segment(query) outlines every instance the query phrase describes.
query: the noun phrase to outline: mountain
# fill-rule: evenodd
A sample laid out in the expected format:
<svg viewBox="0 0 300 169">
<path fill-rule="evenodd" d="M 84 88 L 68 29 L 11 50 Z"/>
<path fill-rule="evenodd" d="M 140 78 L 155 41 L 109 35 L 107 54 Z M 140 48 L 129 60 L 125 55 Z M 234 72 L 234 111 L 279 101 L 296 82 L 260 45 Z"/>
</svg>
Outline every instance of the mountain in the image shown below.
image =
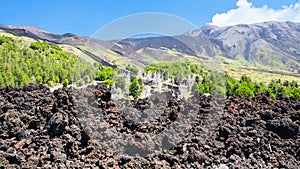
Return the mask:
<svg viewBox="0 0 300 169">
<path fill-rule="evenodd" d="M 202 28 L 201 31 L 210 39 L 212 43 L 216 44 L 221 50 L 224 55 L 228 58 L 232 59 L 236 59 L 240 55 L 247 61 L 257 63 L 264 65 L 268 65 L 272 67 L 278 66 L 282 68 L 287 68 L 292 71 L 299 68 L 300 58 L 300 39 L 298 38 L 300 35 L 300 23 L 284 22 L 265 22 L 256 24 L 248 25 L 243 24 L 234 26 L 221 28 L 208 26 Z"/>
<path fill-rule="evenodd" d="M 179 36 L 169 37 L 141 38 L 143 39 L 127 39 L 117 43 L 123 46 L 127 46 L 122 48 L 116 46 L 116 49 L 120 54 L 123 49 L 124 52 L 132 50 L 136 52 L 141 51 L 147 53 L 151 49 L 162 51 L 166 48 L 170 50 L 175 50 L 186 55 L 214 57 L 219 56 L 234 60 L 242 60 L 246 62 L 253 63 L 263 66 L 290 71 L 292 72 L 300 70 L 300 23 L 284 22 L 266 22 L 257 24 L 245 25 L 244 24 L 227 27 L 219 27 L 207 25 L 197 30 L 192 31 Z"/>
<path fill-rule="evenodd" d="M 0 29 L 7 32 L 13 32 L 13 33 L 18 35 L 19 36 L 24 36 L 32 38 L 38 40 L 43 40 L 55 43 L 63 44 L 67 44 L 78 45 L 86 43 L 86 41 L 89 39 L 85 37 L 81 37 L 71 34 L 72 33 L 67 33 L 62 35 L 54 34 L 38 28 L 31 26 L 8 26 L 0 25 Z"/>
<path fill-rule="evenodd" d="M 73 46 L 79 49 L 92 58 L 98 57 L 105 61 L 119 65 L 132 64 L 140 67 L 144 67 L 150 64 L 164 61 L 195 60 L 202 63 L 205 62 L 212 64 L 220 64 L 224 67 L 225 71 L 230 71 L 237 75 L 252 70 L 257 73 L 264 72 L 284 72 L 288 74 L 292 73 L 296 74 L 300 72 L 300 24 L 291 22 L 265 22 L 261 23 L 247 25 L 243 24 L 226 27 L 220 27 L 209 25 L 203 27 L 178 36 L 166 37 L 132 38 L 122 40 L 104 41 L 78 36 L 68 33 L 61 35 L 54 34 L 34 27 L 26 26 L 6 26 L 0 25 L 1 30 L 23 36 L 29 37 L 34 39 L 43 40 L 59 44 L 65 44 Z"/>
</svg>

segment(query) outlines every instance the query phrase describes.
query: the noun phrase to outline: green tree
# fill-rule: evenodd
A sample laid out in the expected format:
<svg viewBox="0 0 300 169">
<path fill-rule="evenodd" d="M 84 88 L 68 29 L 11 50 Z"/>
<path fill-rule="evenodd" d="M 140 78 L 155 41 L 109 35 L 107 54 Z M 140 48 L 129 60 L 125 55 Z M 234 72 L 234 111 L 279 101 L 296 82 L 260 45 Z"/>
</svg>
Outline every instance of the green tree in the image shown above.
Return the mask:
<svg viewBox="0 0 300 169">
<path fill-rule="evenodd" d="M 297 98 L 295 99 L 300 99 L 300 88 L 294 88 L 291 93 L 292 93 L 292 97 Z"/>
<path fill-rule="evenodd" d="M 242 82 L 239 86 L 235 91 L 235 95 L 242 94 L 245 96 L 249 96 L 254 97 L 254 91 L 249 88 L 247 83 L 246 82 Z"/>
<path fill-rule="evenodd" d="M 290 87 L 293 88 L 298 88 L 299 86 L 297 82 L 293 80 L 290 84 Z"/>
<path fill-rule="evenodd" d="M 60 78 L 58 76 L 54 76 L 53 81 L 55 83 L 59 83 L 60 82 Z"/>
<path fill-rule="evenodd" d="M 96 80 L 103 81 L 107 80 L 108 79 L 112 79 L 115 72 L 113 68 L 109 67 L 106 67 L 104 68 L 98 72 L 97 77 L 96 75 Z"/>
<path fill-rule="evenodd" d="M 39 75 L 35 78 L 37 83 L 42 83 L 43 82 L 43 78 Z"/>
<path fill-rule="evenodd" d="M 235 91 L 238 87 L 239 80 L 238 82 L 236 79 L 232 78 L 228 75 L 225 76 L 226 80 L 226 94 L 229 96 L 233 96 L 235 93 Z"/>
<path fill-rule="evenodd" d="M 63 85 L 63 87 L 67 87 L 69 84 L 69 80 L 68 79 L 64 79 L 62 83 Z"/>
<path fill-rule="evenodd" d="M 130 95 L 135 99 L 139 97 L 142 92 L 143 88 L 142 80 L 139 77 L 139 79 L 135 77 L 134 77 L 132 81 L 130 83 L 129 87 Z"/>
<path fill-rule="evenodd" d="M 271 89 L 265 86 L 264 86 L 260 88 L 258 92 L 266 93 L 268 96 L 274 99 L 276 99 L 276 95 L 273 93 Z"/>
<path fill-rule="evenodd" d="M 206 93 L 211 93 L 212 91 L 212 83 L 209 77 L 207 76 L 203 76 L 203 79 L 201 84 L 199 84 L 199 92 Z"/>
<path fill-rule="evenodd" d="M 49 87 L 53 87 L 54 84 L 53 81 L 48 81 L 47 84 Z"/>
</svg>

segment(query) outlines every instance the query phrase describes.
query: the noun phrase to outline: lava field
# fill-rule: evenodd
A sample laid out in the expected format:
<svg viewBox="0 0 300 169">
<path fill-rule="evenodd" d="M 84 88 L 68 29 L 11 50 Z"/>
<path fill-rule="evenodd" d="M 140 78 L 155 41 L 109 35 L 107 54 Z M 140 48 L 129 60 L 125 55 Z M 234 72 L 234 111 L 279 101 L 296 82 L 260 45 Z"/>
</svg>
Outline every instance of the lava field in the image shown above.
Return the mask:
<svg viewBox="0 0 300 169">
<path fill-rule="evenodd" d="M 161 94 L 157 93 L 150 98 L 133 100 L 113 100 L 110 90 L 105 85 L 89 86 L 83 89 L 63 88 L 51 92 L 45 85 L 31 84 L 24 87 L 10 87 L 0 88 L 0 168 L 139 168 L 269 168 L 300 168 L 300 136 L 299 132 L 300 120 L 300 100 L 289 98 L 272 99 L 265 94 L 261 93 L 252 98 L 242 96 L 228 97 L 223 99 L 214 99 L 211 95 L 197 94 L 186 100 L 181 100 L 170 94 Z M 172 136 L 175 141 L 171 141 L 164 134 Z M 189 125 L 186 129 L 184 125 Z"/>
</svg>

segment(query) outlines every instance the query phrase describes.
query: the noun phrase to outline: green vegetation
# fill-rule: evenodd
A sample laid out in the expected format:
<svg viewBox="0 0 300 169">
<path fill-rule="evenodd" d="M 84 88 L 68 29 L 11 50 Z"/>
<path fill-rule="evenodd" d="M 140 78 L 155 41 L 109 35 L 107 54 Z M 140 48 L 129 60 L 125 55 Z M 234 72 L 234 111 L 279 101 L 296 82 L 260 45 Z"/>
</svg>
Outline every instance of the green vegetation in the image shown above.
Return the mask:
<svg viewBox="0 0 300 169">
<path fill-rule="evenodd" d="M 292 97 L 300 99 L 300 85 L 295 81 L 287 81 L 281 82 L 281 80 L 273 80 L 267 84 L 255 82 L 249 76 L 243 75 L 241 76 L 240 80 L 235 79 L 227 74 L 223 74 L 219 72 L 211 70 L 206 70 L 198 65 L 188 62 L 171 62 L 169 63 L 164 63 L 154 64 L 149 66 L 145 68 L 145 72 L 160 72 L 164 74 L 164 75 L 169 74 L 169 77 L 176 79 L 176 83 L 177 85 L 184 76 L 185 78 L 190 74 L 196 74 L 195 84 L 193 86 L 193 90 L 197 89 L 199 92 L 206 93 L 212 93 L 222 95 L 233 96 L 241 94 L 250 97 L 254 97 L 255 94 L 259 92 L 267 93 L 270 97 L 274 98 L 287 97 Z"/>
<path fill-rule="evenodd" d="M 38 75 L 35 80 L 37 83 L 42 83 L 43 81 L 41 76 L 39 75 Z"/>
<path fill-rule="evenodd" d="M 289 97 L 293 97 L 299 99 L 300 99 L 300 89 L 298 83 L 295 81 L 290 82 L 288 81 L 281 82 L 281 80 L 279 79 L 276 81 L 274 80 L 269 83 L 268 88 L 271 89 L 272 95 L 273 93 L 276 97 L 280 97 L 284 96 Z"/>
<path fill-rule="evenodd" d="M 57 45 L 45 42 L 34 41 L 26 45 L 21 41 L 8 36 L 0 36 L 0 86 L 5 86 L 9 85 L 18 86 L 22 86 L 31 83 L 42 83 L 51 86 L 57 84 L 61 84 L 66 87 L 70 84 L 76 83 L 80 86 L 95 80 L 104 81 L 109 87 L 113 84 L 122 89 L 126 86 L 124 78 L 115 76 L 119 71 L 109 67 L 105 67 L 99 63 L 89 64 L 83 61 L 75 55 L 65 52 Z M 292 97 L 300 99 L 300 86 L 296 80 L 285 81 L 279 80 L 272 80 L 268 83 L 261 83 L 254 81 L 249 77 L 244 75 L 238 80 L 230 76 L 211 70 L 207 70 L 196 63 L 188 62 L 169 62 L 165 63 L 152 64 L 144 69 L 146 73 L 151 72 L 151 73 L 158 72 L 162 73 L 164 82 L 173 79 L 177 85 L 184 79 L 196 75 L 195 83 L 192 87 L 193 91 L 199 91 L 205 93 L 213 93 L 230 96 L 242 94 L 246 96 L 253 97 L 256 93 L 261 92 L 267 93 L 271 98 L 288 97 Z M 142 79 L 132 76 L 129 86 L 130 95 L 134 98 L 139 97 L 143 89 Z M 138 73 L 138 67 L 128 64 L 125 69 Z"/>
<path fill-rule="evenodd" d="M 168 78 L 174 79 L 176 84 L 178 85 L 184 78 L 188 78 L 188 76 L 196 75 L 195 83 L 193 86 L 193 90 L 198 90 L 199 92 L 206 93 L 214 93 L 222 95 L 225 95 L 226 91 L 223 89 L 225 85 L 224 76 L 224 75 L 216 71 L 211 70 L 207 70 L 199 65 L 199 64 L 188 62 L 169 62 L 165 63 L 153 64 L 145 68 L 145 72 L 147 73 L 149 72 L 153 73 L 155 72 L 159 72 L 163 74 L 165 80 Z"/>
<path fill-rule="evenodd" d="M 137 74 L 139 70 L 136 66 L 128 64 L 129 65 L 126 65 L 125 69 L 131 71 L 133 73 Z"/>
<path fill-rule="evenodd" d="M 135 99 L 139 97 L 141 94 L 143 90 L 143 86 L 142 79 L 135 77 L 137 76 L 133 76 L 132 75 L 131 80 L 129 87 L 130 96 L 131 96 Z"/>
<path fill-rule="evenodd" d="M 68 79 L 64 79 L 66 80 L 63 80 L 62 85 L 63 83 L 63 87 L 67 87 L 69 84 L 69 83 Z"/>
<path fill-rule="evenodd" d="M 98 70 L 99 70 L 96 77 L 96 80 L 100 81 L 104 81 L 110 79 L 110 80 L 112 79 L 114 74 L 115 74 L 115 70 L 111 67 L 105 67 L 100 64 L 98 64 Z"/>
<path fill-rule="evenodd" d="M 12 31 L 9 31 L 9 33 L 15 36 L 20 36 L 18 34 Z"/>
<path fill-rule="evenodd" d="M 195 64 L 190 62 L 167 62 L 163 63 L 153 64 L 152 65 L 145 67 L 144 71 L 147 73 L 150 72 L 152 73 L 157 72 L 161 72 L 166 81 L 167 78 L 175 79 L 175 83 L 178 84 L 182 79 L 183 78 L 187 78 L 188 76 L 193 74 L 202 75 L 204 74 L 204 70 L 199 64 Z"/>
<path fill-rule="evenodd" d="M 98 63 L 99 64 L 95 64 L 98 68 L 98 72 L 95 78 L 95 80 L 102 81 L 104 81 L 106 85 L 111 87 L 113 83 L 115 83 L 116 79 L 115 81 L 115 70 L 111 67 L 104 67 L 102 64 Z"/>
<path fill-rule="evenodd" d="M 204 93 L 211 93 L 212 91 L 212 85 L 211 81 L 208 76 L 204 76 L 201 83 L 197 82 L 199 83 L 195 82 L 198 84 L 198 91 Z"/>
<path fill-rule="evenodd" d="M 22 86 L 31 83 L 41 83 L 49 85 L 47 86 L 52 86 L 56 84 L 62 84 L 65 88 L 70 84 L 76 83 L 77 85 L 81 86 L 93 80 L 105 81 L 106 84 L 110 86 L 117 80 L 114 79 L 115 71 L 112 67 L 105 67 L 98 63 L 90 64 L 84 61 L 72 54 L 63 51 L 60 47 L 55 44 L 37 41 L 32 42 L 27 46 L 20 41 L 7 36 L 0 36 L 0 86 L 5 86 L 9 85 L 16 86 Z M 136 67 L 132 66 L 130 67 L 133 69 Z"/>
<path fill-rule="evenodd" d="M 1 36 L 0 39 L 0 45 L 2 45 L 4 43 L 8 43 L 12 41 L 14 41 L 11 37 L 5 36 Z"/>
<path fill-rule="evenodd" d="M 226 89 L 227 95 L 233 96 L 231 95 L 237 95 L 242 94 L 246 96 L 250 96 L 253 97 L 255 93 L 255 88 L 256 84 L 253 83 L 250 77 L 243 75 L 239 81 L 228 76 L 226 76 Z"/>
<path fill-rule="evenodd" d="M 274 79 L 280 79 L 284 81 L 286 80 L 289 81 L 296 81 L 300 84 L 300 79 L 297 75 L 297 71 L 296 70 L 294 74 L 287 70 L 281 67 L 275 66 L 270 66 L 262 65 L 256 62 L 243 62 L 235 60 L 230 59 L 222 56 L 217 56 L 214 58 L 209 58 L 206 62 L 206 64 L 211 64 L 214 66 L 218 64 L 221 66 L 224 71 L 232 77 L 236 79 L 240 79 L 243 74 L 247 74 L 250 75 L 253 81 L 265 83 L 266 84 L 270 82 Z M 267 72 L 267 71 L 281 72 L 285 74 Z M 250 68 L 248 69 L 243 69 L 245 68 Z"/>
<path fill-rule="evenodd" d="M 64 81 L 68 81 L 68 84 L 74 83 L 82 77 L 87 76 L 91 79 L 94 79 L 95 73 L 97 70 L 97 68 L 82 61 L 76 56 L 63 51 L 59 46 L 45 42 L 33 42 L 28 46 L 24 45 L 21 40 L 16 40 L 10 37 L 6 36 L 0 36 L 0 86 L 5 86 L 9 85 L 18 86 L 22 86 L 31 83 L 41 83 L 51 85 L 54 83 L 61 83 Z"/>
<path fill-rule="evenodd" d="M 242 94 L 246 96 L 250 96 L 254 97 L 255 93 L 261 92 L 266 93 L 272 98 L 289 97 L 293 97 L 299 99 L 300 99 L 300 89 L 298 84 L 296 81 L 288 82 L 290 81 L 285 81 L 282 83 L 280 79 L 276 80 L 272 80 L 269 84 L 266 85 L 262 83 L 253 82 L 250 77 L 243 75 L 239 81 L 228 76 L 226 78 L 226 87 L 227 95 L 231 96 L 234 95 Z"/>
</svg>

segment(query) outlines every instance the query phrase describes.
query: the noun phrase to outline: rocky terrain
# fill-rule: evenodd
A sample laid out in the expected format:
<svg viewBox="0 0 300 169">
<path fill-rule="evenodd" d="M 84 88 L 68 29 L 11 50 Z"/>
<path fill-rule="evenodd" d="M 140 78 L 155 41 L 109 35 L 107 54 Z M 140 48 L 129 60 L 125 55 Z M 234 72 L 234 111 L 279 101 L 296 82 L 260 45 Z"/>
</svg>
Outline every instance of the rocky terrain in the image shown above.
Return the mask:
<svg viewBox="0 0 300 169">
<path fill-rule="evenodd" d="M 300 136 L 299 132 L 300 118 L 300 101 L 286 98 L 274 100 L 263 94 L 258 94 L 253 98 L 247 98 L 243 96 L 230 97 L 225 100 L 214 99 L 208 95 L 197 94 L 188 100 L 178 100 L 174 95 L 161 95 L 157 94 L 152 98 L 135 100 L 135 101 L 124 100 L 112 101 L 110 92 L 104 85 L 90 86 L 84 89 L 63 88 L 52 92 L 46 87 L 42 85 L 29 85 L 22 88 L 18 87 L 6 87 L 0 89 L 0 168 L 210 168 L 298 168 L 300 164 Z M 193 110 L 196 114 L 193 123 L 182 139 L 174 144 L 167 144 L 160 146 L 159 138 L 150 144 L 138 141 L 144 137 L 152 138 L 167 130 L 190 113 L 186 110 Z M 134 138 L 133 142 L 125 144 L 125 139 L 118 138 L 115 132 Z M 153 104 L 157 105 L 156 110 L 162 110 L 151 117 L 147 114 Z M 112 148 L 109 144 L 123 146 L 125 151 Z M 135 122 L 132 112 L 141 116 L 139 120 Z M 148 121 L 143 120 L 143 114 L 152 120 Z M 142 153 L 136 157 L 136 152 Z M 214 124 L 214 127 L 208 127 Z"/>
</svg>

